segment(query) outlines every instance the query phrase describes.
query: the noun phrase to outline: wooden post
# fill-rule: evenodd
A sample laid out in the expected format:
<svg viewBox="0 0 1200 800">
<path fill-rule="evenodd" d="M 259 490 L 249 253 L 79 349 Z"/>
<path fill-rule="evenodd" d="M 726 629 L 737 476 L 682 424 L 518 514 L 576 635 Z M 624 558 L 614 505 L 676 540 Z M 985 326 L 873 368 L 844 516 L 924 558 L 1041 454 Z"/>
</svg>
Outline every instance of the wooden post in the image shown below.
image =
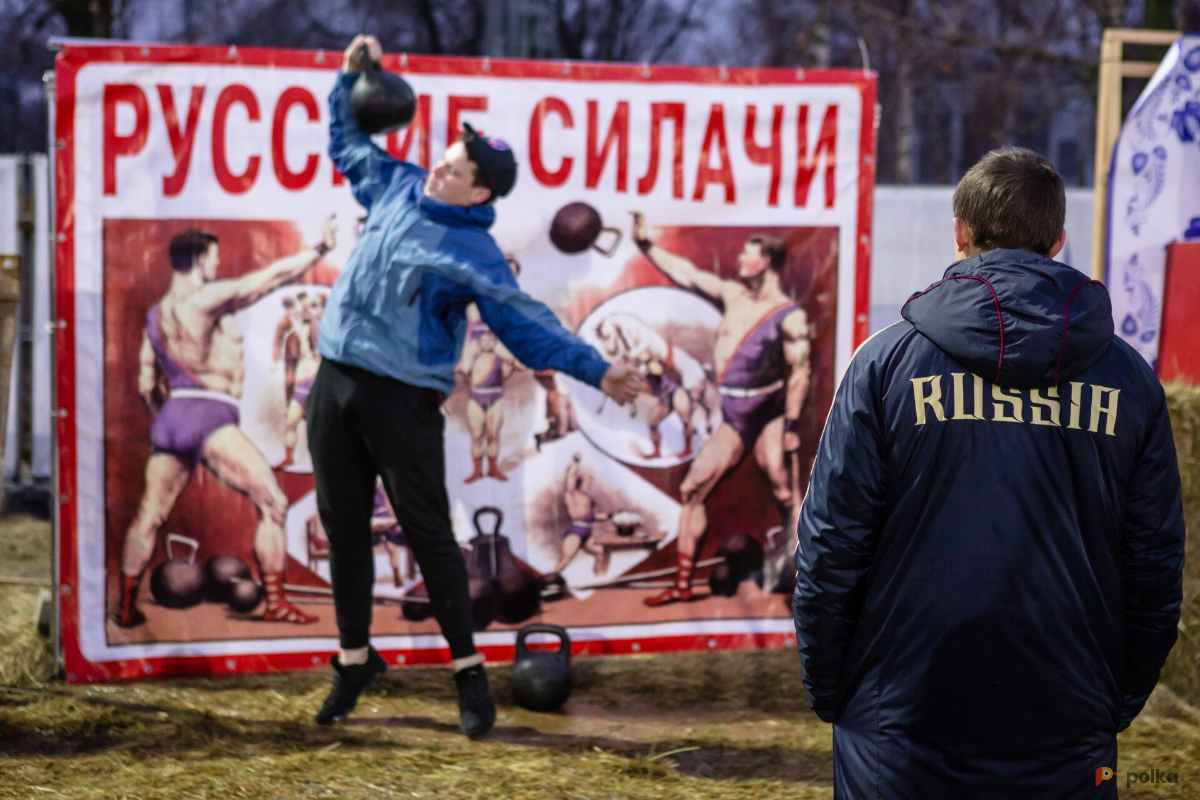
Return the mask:
<svg viewBox="0 0 1200 800">
<path fill-rule="evenodd" d="M 1181 36 L 1179 32 L 1141 29 L 1105 29 L 1101 45 L 1097 100 L 1095 162 L 1094 171 L 1094 212 L 1092 277 L 1101 281 L 1104 277 L 1107 239 L 1109 172 L 1114 149 L 1123 122 L 1123 79 L 1128 78 L 1149 79 L 1159 66 L 1153 62 L 1130 62 L 1124 60 L 1124 44 L 1170 46 Z"/>
<path fill-rule="evenodd" d="M 20 282 L 19 257 L 15 255 L 0 255 L 0 464 L 3 464 L 7 426 L 7 417 L 12 364 L 16 339 L 20 293 Z M 4 493 L 2 481 L 0 481 L 0 507 L 2 507 Z"/>
</svg>

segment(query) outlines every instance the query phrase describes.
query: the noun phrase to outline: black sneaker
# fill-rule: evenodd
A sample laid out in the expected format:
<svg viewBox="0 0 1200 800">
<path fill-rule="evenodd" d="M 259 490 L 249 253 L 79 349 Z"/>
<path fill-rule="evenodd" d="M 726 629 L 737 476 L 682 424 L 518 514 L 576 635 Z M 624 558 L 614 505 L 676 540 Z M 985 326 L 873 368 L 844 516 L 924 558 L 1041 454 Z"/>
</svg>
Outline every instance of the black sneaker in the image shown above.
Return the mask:
<svg viewBox="0 0 1200 800">
<path fill-rule="evenodd" d="M 495 721 L 496 712 L 494 703 L 490 694 L 485 668 L 480 664 L 457 671 L 454 677 L 459 696 L 460 722 L 463 731 L 470 737 L 480 736 L 491 730 Z"/>
<path fill-rule="evenodd" d="M 330 662 L 335 671 L 332 688 L 322 707 L 315 716 L 316 723 L 323 725 L 328 725 L 341 720 L 355 707 L 359 696 L 370 684 L 385 672 L 387 664 L 374 648 L 370 646 L 367 661 L 363 664 L 345 666 L 340 663 L 337 655 L 331 656 Z"/>
</svg>

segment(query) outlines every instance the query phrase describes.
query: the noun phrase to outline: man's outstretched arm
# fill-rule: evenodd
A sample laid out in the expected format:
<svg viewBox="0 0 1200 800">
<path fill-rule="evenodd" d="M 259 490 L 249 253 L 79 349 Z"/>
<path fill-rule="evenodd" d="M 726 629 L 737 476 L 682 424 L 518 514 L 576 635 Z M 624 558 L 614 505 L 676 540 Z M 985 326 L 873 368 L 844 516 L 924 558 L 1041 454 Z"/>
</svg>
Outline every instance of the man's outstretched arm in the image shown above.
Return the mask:
<svg viewBox="0 0 1200 800">
<path fill-rule="evenodd" d="M 839 707 L 843 665 L 852 634 L 856 626 L 866 588 L 866 576 L 874 559 L 885 511 L 885 467 L 882 420 L 877 417 L 878 365 L 864 358 L 861 350 L 851 363 L 837 391 L 818 450 L 807 495 L 801 509 L 798 528 L 799 545 L 795 557 L 797 573 L 793 610 L 804 684 L 813 711 L 825 722 L 835 722 Z"/>
<path fill-rule="evenodd" d="M 723 300 L 724 282 L 715 274 L 701 270 L 691 261 L 681 256 L 671 253 L 656 245 L 649 237 L 649 228 L 641 212 L 632 212 L 633 220 L 633 239 L 653 266 L 682 288 L 699 292 L 715 300 Z"/>
<path fill-rule="evenodd" d="M 535 370 L 554 369 L 595 387 L 622 404 L 634 400 L 644 383 L 640 375 L 631 367 L 608 364 L 595 349 L 569 332 L 548 307 L 521 291 L 507 263 L 480 263 L 473 267 L 444 258 L 427 265 L 435 274 L 427 278 L 432 281 L 448 281 L 467 299 L 476 303 L 482 319 L 495 333 L 498 338 L 521 363 Z"/>
<path fill-rule="evenodd" d="M 208 284 L 195 295 L 195 302 L 213 315 L 232 313 L 252 304 L 273 290 L 299 279 L 336 245 L 336 221 L 334 215 L 330 215 L 322 226 L 322 243 L 275 261 L 265 267 L 235 279 L 215 281 Z"/>
</svg>

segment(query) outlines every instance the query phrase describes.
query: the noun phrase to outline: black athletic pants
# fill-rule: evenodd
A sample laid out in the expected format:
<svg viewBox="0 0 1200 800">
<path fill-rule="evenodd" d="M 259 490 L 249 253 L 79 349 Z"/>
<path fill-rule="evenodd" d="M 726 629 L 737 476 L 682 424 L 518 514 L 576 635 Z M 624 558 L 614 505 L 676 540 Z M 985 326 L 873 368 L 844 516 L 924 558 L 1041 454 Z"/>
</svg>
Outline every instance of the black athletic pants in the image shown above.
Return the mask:
<svg viewBox="0 0 1200 800">
<path fill-rule="evenodd" d="M 309 448 L 312 455 L 318 510 L 329 541 L 333 596 L 342 649 L 367 647 L 373 606 L 374 560 L 371 524 L 376 477 L 380 475 L 398 521 L 422 573 L 432 607 L 454 659 L 475 654 L 467 570 L 451 526 L 445 480 L 441 394 L 434 389 L 417 387 L 326 359 L 321 364 L 306 403 Z"/>
</svg>

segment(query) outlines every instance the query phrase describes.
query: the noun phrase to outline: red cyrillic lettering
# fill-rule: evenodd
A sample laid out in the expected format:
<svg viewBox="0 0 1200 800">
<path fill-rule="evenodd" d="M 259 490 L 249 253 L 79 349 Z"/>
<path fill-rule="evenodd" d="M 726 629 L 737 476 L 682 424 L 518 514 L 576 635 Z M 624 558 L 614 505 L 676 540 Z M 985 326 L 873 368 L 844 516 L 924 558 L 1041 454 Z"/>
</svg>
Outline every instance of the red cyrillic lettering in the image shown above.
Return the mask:
<svg viewBox="0 0 1200 800">
<path fill-rule="evenodd" d="M 808 132 L 807 123 L 809 106 L 806 104 L 799 107 L 797 134 L 798 158 L 794 198 L 795 206 L 801 207 L 806 205 L 811 184 L 818 166 L 818 160 L 824 152 L 825 170 L 824 180 L 825 198 L 825 207 L 832 208 L 835 203 L 837 128 L 838 105 L 831 105 L 826 109 L 811 159 L 808 158 Z"/>
<path fill-rule="evenodd" d="M 272 164 L 279 183 L 286 189 L 299 190 L 308 186 L 315 176 L 319 165 L 319 154 L 309 153 L 301 172 L 294 172 L 287 166 L 285 147 L 285 131 L 288 112 L 292 106 L 299 105 L 303 107 L 310 122 L 319 121 L 319 108 L 311 92 L 304 88 L 293 85 L 283 91 L 276 105 L 272 125 Z"/>
<path fill-rule="evenodd" d="M 768 197 L 768 206 L 778 206 L 782 171 L 782 125 L 784 109 L 782 105 L 773 105 L 770 144 L 765 147 L 759 146 L 755 138 L 757 111 L 756 105 L 747 105 L 744 132 L 744 145 L 749 160 L 755 164 L 769 166 L 771 170 L 771 179 Z"/>
<path fill-rule="evenodd" d="M 423 94 L 417 97 L 417 109 L 412 120 L 404 131 L 404 137 L 401 142 L 399 131 L 387 134 L 385 148 L 388 153 L 403 161 L 409 161 L 408 154 L 415 137 L 419 138 L 417 163 L 426 170 L 430 169 L 431 157 L 430 129 L 431 109 L 431 96 Z"/>
<path fill-rule="evenodd" d="M 569 106 L 561 98 L 547 97 L 538 103 L 531 118 L 529 133 L 529 156 L 534 177 L 545 186 L 554 187 L 562 185 L 569 177 L 573 164 L 573 158 L 569 156 L 563 157 L 557 170 L 551 171 L 546 167 L 542 159 L 542 128 L 545 117 L 551 113 L 556 113 L 562 119 L 564 128 L 569 129 L 573 127 L 573 119 Z"/>
<path fill-rule="evenodd" d="M 246 85 L 232 84 L 223 89 L 218 97 L 214 111 L 212 138 L 214 172 L 218 182 L 224 190 L 232 194 L 240 194 L 249 190 L 256 180 L 261 160 L 260 155 L 251 155 L 248 159 L 246 169 L 240 174 L 233 174 L 227 162 L 226 153 L 226 119 L 229 111 L 233 104 L 240 103 L 246 108 L 248 120 L 256 123 L 260 118 L 258 102 L 254 94 Z"/>
<path fill-rule="evenodd" d="M 332 186 L 340 186 L 344 184 L 346 180 L 344 175 L 334 166 L 332 166 Z"/>
<path fill-rule="evenodd" d="M 587 188 L 596 188 L 607 161 L 611 149 L 615 141 L 617 150 L 616 155 L 616 191 L 623 192 L 627 191 L 628 175 L 629 124 L 629 101 L 618 102 L 601 149 L 597 148 L 598 130 L 598 102 L 590 99 L 587 104 L 587 140 L 585 184 Z"/>
<path fill-rule="evenodd" d="M 673 197 L 682 199 L 684 195 L 683 168 L 683 137 L 686 108 L 683 102 L 651 103 L 651 126 L 650 137 L 651 151 L 646 173 L 638 181 L 637 189 L 639 194 L 648 194 L 656 184 L 659 166 L 660 135 L 664 118 L 669 118 L 674 122 L 673 189 Z"/>
<path fill-rule="evenodd" d="M 131 84 L 109 84 L 104 87 L 102 133 L 103 195 L 116 195 L 116 162 L 118 158 L 135 155 L 143 149 L 147 140 L 149 125 L 149 111 L 146 95 L 138 86 Z M 123 135 L 116 134 L 117 106 L 123 103 L 132 106 L 135 116 L 133 132 Z"/>
<path fill-rule="evenodd" d="M 202 101 L 205 90 L 205 86 L 194 86 L 191 91 L 186 122 L 181 131 L 171 85 L 160 84 L 156 87 L 160 99 L 169 140 L 176 165 L 172 174 L 164 175 L 162 184 L 164 196 L 170 197 L 178 195 L 185 186 L 191 159 Z"/>
<path fill-rule="evenodd" d="M 725 203 L 730 204 L 735 202 L 736 193 L 725 128 L 725 118 L 723 104 L 716 103 L 712 105 L 703 141 L 697 172 L 693 199 L 699 201 L 704 199 L 708 183 L 721 183 L 725 190 Z M 719 163 L 716 167 L 711 167 L 711 154 L 715 142 Z"/>
<path fill-rule="evenodd" d="M 448 100 L 447 137 L 447 146 L 454 142 L 461 130 L 460 116 L 463 111 L 481 111 L 486 112 L 488 108 L 488 98 L 484 96 L 467 96 L 449 95 Z M 481 130 L 477 131 L 482 134 Z"/>
</svg>

